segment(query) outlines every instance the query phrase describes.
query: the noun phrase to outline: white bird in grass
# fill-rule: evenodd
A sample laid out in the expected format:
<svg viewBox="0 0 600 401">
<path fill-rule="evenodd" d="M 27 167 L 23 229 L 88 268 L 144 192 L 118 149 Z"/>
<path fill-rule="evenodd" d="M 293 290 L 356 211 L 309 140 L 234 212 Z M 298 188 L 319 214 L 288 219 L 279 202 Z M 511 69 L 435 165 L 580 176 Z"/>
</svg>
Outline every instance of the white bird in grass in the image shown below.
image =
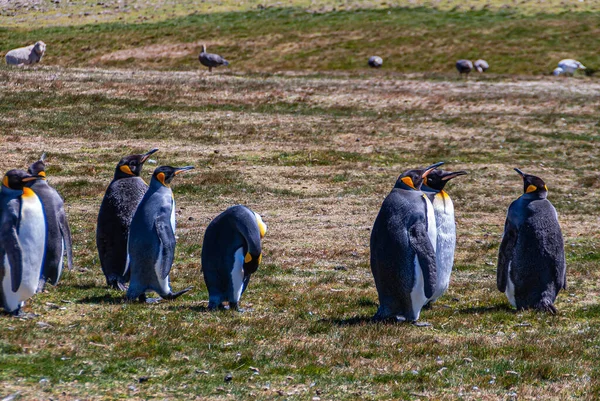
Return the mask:
<svg viewBox="0 0 600 401">
<path fill-rule="evenodd" d="M 565 59 L 558 62 L 558 67 L 553 71 L 553 75 L 557 76 L 563 74 L 563 73 L 573 75 L 576 70 L 581 69 L 586 69 L 586 67 L 580 62 L 576 60 L 572 59 Z"/>
<path fill-rule="evenodd" d="M 489 65 L 485 60 L 481 59 L 480 59 L 476 61 L 475 60 L 474 67 L 478 72 L 482 73 L 486 71 L 489 67 Z"/>
</svg>

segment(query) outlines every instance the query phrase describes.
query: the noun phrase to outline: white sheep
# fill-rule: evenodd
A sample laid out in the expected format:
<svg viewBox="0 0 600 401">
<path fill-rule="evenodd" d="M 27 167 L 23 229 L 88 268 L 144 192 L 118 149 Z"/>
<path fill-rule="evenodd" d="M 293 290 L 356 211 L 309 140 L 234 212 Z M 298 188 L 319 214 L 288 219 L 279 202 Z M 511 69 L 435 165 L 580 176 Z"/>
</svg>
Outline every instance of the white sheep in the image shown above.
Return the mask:
<svg viewBox="0 0 600 401">
<path fill-rule="evenodd" d="M 46 44 L 42 41 L 38 41 L 33 45 L 28 46 L 11 50 L 5 55 L 6 64 L 9 65 L 18 65 L 16 66 L 27 65 L 37 63 L 41 60 L 45 52 L 46 48 Z"/>
</svg>

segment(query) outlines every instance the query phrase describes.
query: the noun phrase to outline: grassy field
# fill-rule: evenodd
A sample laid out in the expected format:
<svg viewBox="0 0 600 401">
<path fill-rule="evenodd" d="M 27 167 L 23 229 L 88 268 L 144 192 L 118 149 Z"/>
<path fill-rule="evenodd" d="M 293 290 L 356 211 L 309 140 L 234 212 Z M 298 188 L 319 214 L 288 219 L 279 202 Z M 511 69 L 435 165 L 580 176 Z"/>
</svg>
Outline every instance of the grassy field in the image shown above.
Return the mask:
<svg viewBox="0 0 600 401">
<path fill-rule="evenodd" d="M 192 11 L 196 13 L 209 14 L 235 12 L 244 12 L 253 10 L 278 9 L 289 7 L 305 10 L 311 13 L 324 13 L 336 11 L 346 11 L 384 9 L 399 7 L 427 7 L 435 10 L 448 11 L 475 11 L 479 10 L 504 11 L 532 15 L 540 13 L 591 12 L 600 11 L 600 3 L 593 1 L 536 0 L 507 1 L 503 0 L 392 0 L 380 1 L 358 0 L 290 0 L 286 1 L 272 0 L 179 0 L 175 1 L 155 0 L 100 0 L 62 0 L 45 2 L 37 0 L 0 0 L 0 26 L 28 28 L 32 26 L 68 26 L 119 21 L 127 23 L 138 23 L 148 21 L 161 21 L 176 17 L 186 16 Z"/>
<path fill-rule="evenodd" d="M 14 16 L 0 21 L 0 55 L 11 49 L 42 40 L 49 46 L 43 64 L 70 67 L 129 68 L 139 70 L 197 70 L 201 68 L 197 59 L 202 43 L 206 43 L 209 51 L 221 54 L 231 62 L 230 72 L 270 73 L 293 70 L 302 72 L 349 71 L 358 74 L 366 74 L 368 56 L 378 55 L 384 58 L 383 74 L 425 72 L 456 74 L 455 61 L 461 58 L 486 59 L 491 67 L 490 74 L 549 75 L 560 59 L 577 58 L 592 71 L 600 68 L 600 55 L 597 44 L 600 33 L 600 12 L 551 13 L 552 7 L 539 7 L 536 14 L 522 12 L 521 8 L 482 9 L 414 7 L 341 9 L 334 12 L 313 12 L 300 2 L 296 7 L 259 9 L 242 7 L 238 10 L 204 13 L 184 4 L 179 6 L 188 13 L 153 13 L 164 16 L 157 20 L 143 20 L 136 23 L 111 14 L 110 19 L 78 25 L 54 25 L 38 21 L 42 17 L 35 13 L 23 13 L 20 20 Z M 584 2 L 585 7 L 599 7 L 600 2 Z M 13 26 L 9 21 L 22 21 L 21 25 Z M 45 11 L 43 17 L 54 15 Z M 68 7 L 73 3 L 65 2 L 63 6 Z M 130 15 L 123 11 L 119 15 Z"/>
<path fill-rule="evenodd" d="M 16 70 L 0 69 L 1 171 L 26 166 L 47 151 L 49 181 L 64 195 L 74 235 L 76 270 L 66 272 L 60 285 L 30 299 L 25 310 L 40 315 L 32 320 L 0 317 L 0 398 L 19 393 L 18 399 L 98 400 L 103 399 L 287 399 L 291 400 L 386 399 L 595 399 L 600 395 L 599 254 L 600 176 L 597 171 L 600 143 L 598 116 L 600 84 L 592 79 L 505 78 L 460 80 L 428 75 L 358 78 L 350 74 L 239 75 L 42 67 Z M 455 201 L 458 229 L 456 262 L 450 289 L 421 319 L 432 324 L 430 328 L 369 323 L 378 303 L 368 261 L 370 229 L 381 204 L 401 170 L 444 160 L 448 169 L 466 169 L 470 175 L 453 180 L 448 191 Z M 122 293 L 106 289 L 96 254 L 94 230 L 98 207 L 120 156 L 159 147 L 157 164 L 195 165 L 197 169 L 174 180 L 179 238 L 171 278 L 175 290 L 194 284 L 195 290 L 175 301 L 151 305 L 124 302 Z M 545 178 L 559 215 L 566 241 L 569 289 L 558 296 L 556 316 L 529 312 L 515 313 L 495 287 L 495 265 L 506 209 L 522 190 L 522 183 L 513 166 Z M 208 295 L 198 265 L 203 233 L 209 221 L 228 206 L 242 202 L 261 214 L 270 228 L 264 240 L 264 260 L 241 301 L 246 313 L 206 312 Z M 148 178 L 153 166 L 148 164 L 143 175 Z"/>
</svg>

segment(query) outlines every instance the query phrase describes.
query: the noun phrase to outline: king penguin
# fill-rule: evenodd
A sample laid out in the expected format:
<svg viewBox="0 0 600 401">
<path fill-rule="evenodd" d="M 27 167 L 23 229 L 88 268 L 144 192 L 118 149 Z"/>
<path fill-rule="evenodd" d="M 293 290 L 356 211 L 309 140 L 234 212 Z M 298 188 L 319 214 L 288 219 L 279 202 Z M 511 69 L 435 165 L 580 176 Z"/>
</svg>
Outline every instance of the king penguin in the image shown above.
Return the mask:
<svg viewBox="0 0 600 401">
<path fill-rule="evenodd" d="M 41 176 L 33 176 L 22 170 L 9 170 L 3 178 L 0 193 L 0 274 L 2 281 L 0 289 L 0 297 L 5 311 L 15 315 L 19 315 L 24 302 L 36 293 L 44 259 L 46 236 L 46 223 L 43 206 L 39 198 L 32 189 L 25 186 L 28 182 L 41 178 Z"/>
<path fill-rule="evenodd" d="M 435 254 L 437 233 L 432 203 L 420 189 L 424 178 L 444 162 L 440 162 L 424 169 L 409 170 L 401 174 L 389 195 L 385 198 L 373 227 L 370 240 L 371 258 L 371 268 L 378 293 L 380 305 L 373 319 L 382 320 L 392 318 L 414 322 L 418 320 L 421 309 L 433 294 L 436 288 L 436 263 Z"/>
<path fill-rule="evenodd" d="M 422 191 L 425 193 L 432 203 L 435 218 L 437 235 L 436 244 L 436 268 L 437 274 L 436 289 L 429 302 L 434 302 L 445 293 L 449 285 L 454 259 L 454 255 L 456 244 L 456 227 L 453 203 L 449 195 L 443 190 L 448 181 L 456 177 L 468 174 L 464 171 L 452 172 L 440 170 L 433 170 L 428 176 L 423 179 Z"/>
<path fill-rule="evenodd" d="M 71 233 L 64 208 L 64 201 L 55 189 L 49 185 L 46 179 L 46 172 L 45 153 L 38 160 L 29 166 L 28 173 L 34 176 L 41 176 L 41 179 L 29 181 L 26 185 L 34 191 L 42 203 L 46 218 L 46 248 L 42 270 L 38 288 L 38 292 L 42 291 L 47 281 L 54 285 L 58 283 L 64 267 L 64 255 L 66 250 L 67 258 L 67 265 L 70 271 L 73 265 L 72 246 Z"/>
<path fill-rule="evenodd" d="M 208 226 L 204 236 L 201 259 L 204 278 L 209 294 L 209 311 L 221 307 L 224 301 L 229 302 L 229 309 L 238 310 L 238 303 L 249 282 L 251 274 L 257 270 L 262 259 L 261 240 L 265 235 L 267 228 L 260 215 L 242 205 L 236 205 L 229 208 L 215 218 Z"/>
<path fill-rule="evenodd" d="M 169 274 L 174 258 L 176 241 L 175 234 L 175 203 L 171 189 L 169 185 L 176 175 L 194 168 L 193 166 L 178 168 L 166 166 L 161 166 L 154 171 L 149 188 L 140 203 L 133 217 L 130 228 L 128 241 L 127 268 L 131 273 L 131 281 L 126 296 L 129 301 L 138 298 L 142 302 L 147 301 L 145 292 L 152 290 L 159 294 L 163 299 L 174 299 L 189 291 L 191 287 L 176 293 L 172 292 L 169 282 Z"/>
<path fill-rule="evenodd" d="M 547 198 L 548 188 L 541 178 L 514 169 L 522 176 L 524 185 L 524 194 L 512 202 L 508 210 L 503 237 L 499 250 L 497 273 L 497 287 L 499 291 L 505 293 L 511 305 L 519 310 L 529 308 L 556 313 L 554 302 L 559 291 L 566 288 L 566 263 L 564 251 L 564 242 L 556 210 Z"/>
<path fill-rule="evenodd" d="M 125 272 L 127 253 L 127 241 L 131 220 L 140 202 L 149 187 L 140 176 L 144 164 L 152 154 L 159 150 L 153 149 L 146 153 L 127 156 L 121 159 L 116 167 L 113 179 L 107 189 L 100 208 L 97 222 L 96 241 L 100 262 L 108 286 L 116 289 L 125 290 L 125 285 L 129 280 L 129 272 Z"/>
</svg>

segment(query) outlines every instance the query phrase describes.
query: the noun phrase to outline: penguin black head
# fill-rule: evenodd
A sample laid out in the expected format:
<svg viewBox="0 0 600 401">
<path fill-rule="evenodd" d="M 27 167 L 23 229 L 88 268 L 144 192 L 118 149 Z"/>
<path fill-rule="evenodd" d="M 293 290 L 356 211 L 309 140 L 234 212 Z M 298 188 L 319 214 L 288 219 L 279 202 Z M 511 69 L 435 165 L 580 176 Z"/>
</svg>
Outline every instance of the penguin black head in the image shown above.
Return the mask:
<svg viewBox="0 0 600 401">
<path fill-rule="evenodd" d="M 30 165 L 28 169 L 28 173 L 32 175 L 37 176 L 37 175 L 41 176 L 44 180 L 46 176 L 45 169 L 46 165 L 45 161 L 46 155 L 47 154 L 43 153 L 39 160 Z"/>
<path fill-rule="evenodd" d="M 2 181 L 2 185 L 10 189 L 17 190 L 22 190 L 28 182 L 35 180 L 44 178 L 43 176 L 30 174 L 26 171 L 17 169 L 14 169 L 7 172 L 4 177 Z"/>
<path fill-rule="evenodd" d="M 449 180 L 459 176 L 469 174 L 465 171 L 460 171 L 454 172 L 439 170 L 432 170 L 423 180 L 423 185 L 427 185 L 426 186 L 437 191 L 442 191 Z"/>
<path fill-rule="evenodd" d="M 420 189 L 424 178 L 428 176 L 433 170 L 445 162 L 439 162 L 423 169 L 418 169 L 408 170 L 401 174 L 396 183 L 395 188 L 418 190 Z"/>
<path fill-rule="evenodd" d="M 152 178 L 153 180 L 157 180 L 159 182 L 164 186 L 168 186 L 175 176 L 182 172 L 194 169 L 194 166 L 188 166 L 179 168 L 175 167 L 165 166 L 159 166 L 154 172 Z"/>
<path fill-rule="evenodd" d="M 548 189 L 544 181 L 540 178 L 536 176 L 524 173 L 518 168 L 513 169 L 522 176 L 524 185 L 524 194 L 538 194 L 543 197 L 547 196 Z"/>
<path fill-rule="evenodd" d="M 140 176 L 142 169 L 143 165 L 153 153 L 157 152 L 159 148 L 155 148 L 144 154 L 140 154 L 127 156 L 122 158 L 117 165 L 115 172 L 115 179 L 120 178 L 132 177 L 136 177 Z"/>
</svg>

